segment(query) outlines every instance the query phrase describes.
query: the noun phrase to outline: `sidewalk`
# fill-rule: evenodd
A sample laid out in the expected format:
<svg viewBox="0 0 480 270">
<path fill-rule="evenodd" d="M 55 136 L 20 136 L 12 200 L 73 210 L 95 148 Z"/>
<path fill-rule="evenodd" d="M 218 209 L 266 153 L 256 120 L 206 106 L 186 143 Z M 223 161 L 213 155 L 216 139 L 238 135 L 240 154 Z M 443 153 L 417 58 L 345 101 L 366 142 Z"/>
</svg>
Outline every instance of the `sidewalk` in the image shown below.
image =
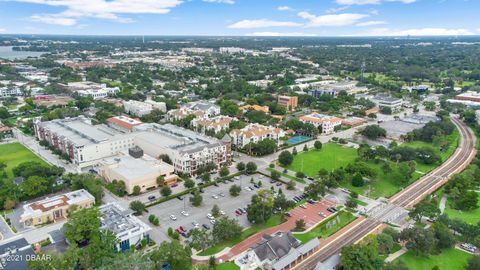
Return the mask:
<svg viewBox="0 0 480 270">
<path fill-rule="evenodd" d="M 407 249 L 405 247 L 401 247 L 403 248 L 398 251 L 394 253 L 389 255 L 385 260 L 386 263 L 391 262 L 393 261 L 407 252 Z"/>
</svg>

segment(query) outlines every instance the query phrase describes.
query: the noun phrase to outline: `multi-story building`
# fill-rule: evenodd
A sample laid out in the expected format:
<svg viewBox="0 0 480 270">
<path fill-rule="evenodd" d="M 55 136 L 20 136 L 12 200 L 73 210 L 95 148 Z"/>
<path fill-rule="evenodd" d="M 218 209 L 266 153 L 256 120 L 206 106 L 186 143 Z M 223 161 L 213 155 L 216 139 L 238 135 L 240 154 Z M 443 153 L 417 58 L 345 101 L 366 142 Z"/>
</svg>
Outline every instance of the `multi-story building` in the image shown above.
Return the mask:
<svg viewBox="0 0 480 270">
<path fill-rule="evenodd" d="M 90 120 L 84 117 L 77 117 L 68 119 L 58 119 L 46 122 L 41 122 L 40 119 L 35 119 L 33 125 L 36 138 L 40 140 L 46 140 L 50 145 L 68 155 L 73 163 L 81 169 L 87 167 L 95 165 L 103 158 L 113 156 L 123 150 L 127 150 L 134 146 L 134 138 L 129 134 L 125 134 L 118 131 L 105 125 L 92 125 Z"/>
<path fill-rule="evenodd" d="M 18 96 L 22 95 L 22 93 L 19 87 L 11 86 L 7 86 L 9 87 L 0 87 L 0 97 L 7 97 Z"/>
<path fill-rule="evenodd" d="M 212 131 L 216 133 L 220 132 L 229 128 L 230 123 L 237 119 L 226 116 L 217 116 L 210 119 L 196 119 L 192 120 L 191 124 L 194 129 L 200 132 L 204 133 L 207 131 Z"/>
<path fill-rule="evenodd" d="M 156 102 L 152 100 L 148 100 L 144 102 L 139 101 L 135 100 L 130 100 L 128 101 L 124 101 L 123 103 L 125 112 L 135 116 L 141 117 L 145 115 L 149 114 L 154 110 L 159 110 L 163 112 L 167 111 L 166 110 L 166 104 L 163 102 Z"/>
<path fill-rule="evenodd" d="M 401 106 L 403 105 L 403 101 L 402 99 L 389 96 L 382 95 L 378 95 L 374 97 L 373 102 L 375 102 L 380 109 L 384 107 L 390 108 L 392 111 L 396 111 L 400 110 Z"/>
<path fill-rule="evenodd" d="M 175 171 L 188 174 L 195 174 L 198 169 L 210 163 L 220 166 L 230 161 L 231 157 L 231 145 L 230 141 L 220 140 L 197 133 L 193 131 L 170 124 L 161 125 L 157 124 L 144 124 L 133 128 L 136 129 L 134 143 L 138 146 L 147 154 L 154 157 L 158 157 L 163 154 L 167 154 L 172 161 Z"/>
<path fill-rule="evenodd" d="M 134 127 L 143 124 L 143 122 L 138 119 L 134 119 L 129 117 L 123 116 L 116 116 L 107 119 L 107 125 L 112 128 L 123 133 L 125 133 L 132 132 Z"/>
<path fill-rule="evenodd" d="M 51 222 L 55 222 L 67 218 L 70 213 L 74 208 L 79 209 L 92 207 L 95 203 L 95 198 L 84 189 L 78 190 L 63 194 L 50 197 L 34 202 L 23 205 L 23 212 L 19 220 L 26 226 L 35 226 Z"/>
<path fill-rule="evenodd" d="M 58 84 L 68 91 L 76 93 L 81 96 L 86 97 L 91 97 L 96 100 L 97 99 L 102 99 L 112 95 L 116 94 L 120 91 L 119 87 L 109 87 L 105 84 L 100 84 L 92 82 L 85 81 L 83 82 L 74 82 L 66 84 Z"/>
<path fill-rule="evenodd" d="M 311 124 L 320 129 L 322 134 L 329 134 L 334 132 L 335 131 L 335 127 L 340 126 L 342 123 L 342 119 L 337 117 L 320 114 L 316 113 L 313 113 L 308 115 L 302 116 L 298 119 L 302 122 Z"/>
<path fill-rule="evenodd" d="M 280 95 L 277 99 L 278 104 L 286 108 L 288 109 L 286 110 L 295 110 L 295 109 L 298 105 L 298 97 L 296 96 L 284 96 Z"/>
<path fill-rule="evenodd" d="M 252 123 L 241 129 L 236 129 L 232 130 L 229 134 L 232 139 L 232 143 L 238 148 L 242 148 L 251 143 L 256 143 L 263 140 L 268 139 L 275 140 L 279 145 L 280 141 L 280 138 L 284 137 L 286 134 L 284 130 L 280 128 L 270 127 L 272 126 L 266 126 L 259 124 L 254 124 Z"/>
<path fill-rule="evenodd" d="M 216 116 L 220 114 L 220 107 L 212 102 L 198 101 L 200 102 L 190 102 L 181 106 L 181 108 L 173 110 L 168 111 L 166 117 L 168 121 L 177 121 L 185 118 L 189 115 L 193 115 L 197 118 L 206 119 Z"/>
<path fill-rule="evenodd" d="M 151 227 L 150 227 L 132 214 L 132 211 L 124 209 L 115 203 L 108 203 L 110 204 L 103 205 L 99 208 L 100 212 L 101 230 L 113 232 L 112 233 L 116 236 L 118 244 L 116 246 L 116 251 L 128 251 L 133 246 L 137 247 L 141 245 L 143 240 L 149 241 L 149 232 L 151 231 Z"/>
<path fill-rule="evenodd" d="M 114 157 L 107 158 L 101 161 L 98 172 L 103 178 L 109 182 L 114 180 L 121 181 L 125 183 L 126 190 L 129 194 L 133 193 L 135 185 L 140 188 L 140 192 L 144 192 L 150 189 L 158 187 L 157 181 L 157 177 L 163 176 L 166 185 L 171 185 L 175 184 L 178 177 L 174 173 L 174 167 L 158 159 L 143 154 L 143 150 L 137 146 L 133 148 L 129 149 L 128 153 L 125 151 Z"/>
</svg>

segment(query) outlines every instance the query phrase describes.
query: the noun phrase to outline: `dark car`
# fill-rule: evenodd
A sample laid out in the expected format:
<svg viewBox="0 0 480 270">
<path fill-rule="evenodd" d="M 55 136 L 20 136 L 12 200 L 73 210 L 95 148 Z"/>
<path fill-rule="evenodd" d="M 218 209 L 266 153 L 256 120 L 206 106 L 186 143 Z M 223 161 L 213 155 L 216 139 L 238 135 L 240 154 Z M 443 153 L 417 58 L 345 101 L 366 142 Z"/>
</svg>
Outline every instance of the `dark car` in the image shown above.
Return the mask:
<svg viewBox="0 0 480 270">
<path fill-rule="evenodd" d="M 210 226 L 206 224 L 202 224 L 203 228 L 207 230 L 211 229 L 210 228 Z"/>
<path fill-rule="evenodd" d="M 337 210 L 332 207 L 328 207 L 327 210 L 328 211 L 332 213 L 335 213 L 336 211 Z"/>
<path fill-rule="evenodd" d="M 279 182 L 275 185 L 277 186 L 281 186 L 282 184 L 283 183 Z"/>
<path fill-rule="evenodd" d="M 152 195 L 148 197 L 149 202 L 150 201 L 154 201 L 156 198 L 156 196 Z"/>
<path fill-rule="evenodd" d="M 182 201 L 183 199 L 183 197 L 179 196 L 178 195 L 177 199 Z"/>
<path fill-rule="evenodd" d="M 276 182 L 276 180 L 272 180 L 274 179 L 270 180 L 270 184 L 271 182 L 272 184 Z"/>
<path fill-rule="evenodd" d="M 261 187 L 257 184 L 254 184 L 254 187 L 258 189 Z"/>
<path fill-rule="evenodd" d="M 235 212 L 237 216 L 242 215 L 243 214 L 241 210 L 237 209 Z"/>
<path fill-rule="evenodd" d="M 292 214 L 289 212 L 288 212 L 284 214 L 287 215 L 285 216 L 292 217 Z"/>
</svg>

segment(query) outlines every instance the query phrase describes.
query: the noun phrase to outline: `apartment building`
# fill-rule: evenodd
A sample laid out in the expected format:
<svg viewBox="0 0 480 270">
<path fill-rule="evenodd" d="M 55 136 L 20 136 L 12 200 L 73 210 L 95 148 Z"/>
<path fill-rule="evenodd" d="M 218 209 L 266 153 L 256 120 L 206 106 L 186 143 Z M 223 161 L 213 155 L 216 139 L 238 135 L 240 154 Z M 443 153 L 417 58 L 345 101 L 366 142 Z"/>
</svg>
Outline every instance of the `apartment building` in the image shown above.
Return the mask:
<svg viewBox="0 0 480 270">
<path fill-rule="evenodd" d="M 202 133 L 204 133 L 207 131 L 212 131 L 216 133 L 220 132 L 229 128 L 230 123 L 237 119 L 227 116 L 217 116 L 210 119 L 193 119 L 191 123 L 192 127 L 196 130 Z"/>
<path fill-rule="evenodd" d="M 116 95 L 120 91 L 119 87 L 109 87 L 108 88 L 106 84 L 102 84 L 86 81 L 82 82 L 73 82 L 66 84 L 58 84 L 62 87 L 68 91 L 72 92 L 84 97 L 91 97 L 95 100 L 105 98 L 112 95 Z"/>
<path fill-rule="evenodd" d="M 137 247 L 141 245 L 142 240 L 149 241 L 149 233 L 152 228 L 133 215 L 132 211 L 124 209 L 116 203 L 110 203 L 103 205 L 98 209 L 100 210 L 101 230 L 113 232 L 117 239 L 116 251 L 128 251 L 133 246 Z"/>
<path fill-rule="evenodd" d="M 129 134 L 125 134 L 105 125 L 92 125 L 90 120 L 82 116 L 80 117 L 65 119 L 58 119 L 46 122 L 41 122 L 40 119 L 35 119 L 33 124 L 35 135 L 38 140 L 46 140 L 50 145 L 68 155 L 74 164 L 80 169 L 95 165 L 103 158 L 113 156 L 122 151 L 134 146 L 134 138 Z"/>
<path fill-rule="evenodd" d="M 230 141 L 224 140 L 220 140 L 197 133 L 193 131 L 170 124 L 163 125 L 152 123 L 138 126 L 133 129 L 136 130 L 134 139 L 135 145 L 139 146 L 147 154 L 154 157 L 158 157 L 162 154 L 167 154 L 172 161 L 175 171 L 188 174 L 195 174 L 198 169 L 209 163 L 213 163 L 219 166 L 229 162 L 231 158 L 231 145 Z"/>
<path fill-rule="evenodd" d="M 313 113 L 308 115 L 302 116 L 298 119 L 302 122 L 311 124 L 320 129 L 322 134 L 330 134 L 334 132 L 337 126 L 341 126 L 342 122 L 342 119 L 337 117 L 320 114 L 316 113 Z"/>
<path fill-rule="evenodd" d="M 295 109 L 298 105 L 298 97 L 296 96 L 285 96 L 281 95 L 277 97 L 277 101 L 279 105 L 284 107 L 288 109 L 286 110 L 295 110 Z"/>
<path fill-rule="evenodd" d="M 76 209 L 80 209 L 92 207 L 95 203 L 95 198 L 90 193 L 83 189 L 78 190 L 63 194 L 50 197 L 34 202 L 23 205 L 23 212 L 20 217 L 20 221 L 26 226 L 35 226 L 64 219 L 67 218 L 72 207 L 76 207 Z"/>
<path fill-rule="evenodd" d="M 194 118 L 208 119 L 215 116 L 220 115 L 220 107 L 212 102 L 200 101 L 196 102 L 190 102 L 181 106 L 181 108 L 173 110 L 168 111 L 166 117 L 168 121 L 177 121 L 181 120 L 185 118 L 189 115 L 193 115 L 196 117 Z"/>
<path fill-rule="evenodd" d="M 271 139 L 275 141 L 279 144 L 280 143 L 280 139 L 286 135 L 285 131 L 282 129 L 269 126 L 265 126 L 260 124 L 256 124 L 252 123 L 241 129 L 235 129 L 231 131 L 229 135 L 232 139 L 232 143 L 238 148 L 242 148 L 251 143 L 256 143 L 263 140 L 267 139 Z"/>
<path fill-rule="evenodd" d="M 144 154 L 142 149 L 137 146 L 126 151 L 121 152 L 117 156 L 104 159 L 100 163 L 98 172 L 106 181 L 111 182 L 114 180 L 121 181 L 125 183 L 127 193 L 132 194 L 136 185 L 140 188 L 140 192 L 144 192 L 151 189 L 158 187 L 157 181 L 157 177 L 164 176 L 165 184 L 170 186 L 176 183 L 178 176 L 174 174 L 174 167 L 160 160 Z"/>
<path fill-rule="evenodd" d="M 166 104 L 163 102 L 156 102 L 152 100 L 148 100 L 144 102 L 135 100 L 130 100 L 128 101 L 124 101 L 123 103 L 124 107 L 124 111 L 129 114 L 140 117 L 149 114 L 154 110 L 159 110 L 163 112 L 166 112 Z"/>
</svg>

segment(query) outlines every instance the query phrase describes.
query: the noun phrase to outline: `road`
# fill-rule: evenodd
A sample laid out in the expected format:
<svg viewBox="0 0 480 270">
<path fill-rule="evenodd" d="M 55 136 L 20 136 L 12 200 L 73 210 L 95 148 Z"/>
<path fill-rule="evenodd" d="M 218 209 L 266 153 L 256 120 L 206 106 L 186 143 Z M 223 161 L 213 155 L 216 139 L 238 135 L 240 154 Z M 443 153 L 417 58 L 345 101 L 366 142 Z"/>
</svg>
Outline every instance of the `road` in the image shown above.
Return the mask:
<svg viewBox="0 0 480 270">
<path fill-rule="evenodd" d="M 386 218 L 396 215 L 398 208 L 409 208 L 421 201 L 424 197 L 433 192 L 443 185 L 453 175 L 463 170 L 472 161 L 476 154 L 475 143 L 476 145 L 476 139 L 471 130 L 462 122 L 457 117 L 452 117 L 452 120 L 459 130 L 461 135 L 461 139 L 459 145 L 453 155 L 444 163 L 417 181 L 394 196 L 390 198 L 389 203 L 377 209 L 366 218 L 342 234 L 338 235 L 325 245 L 313 254 L 290 269 L 302 269 L 300 270 L 314 269 L 318 263 L 326 260 L 330 257 L 339 253 L 343 246 L 355 243 L 360 240 L 381 225 Z"/>
</svg>

